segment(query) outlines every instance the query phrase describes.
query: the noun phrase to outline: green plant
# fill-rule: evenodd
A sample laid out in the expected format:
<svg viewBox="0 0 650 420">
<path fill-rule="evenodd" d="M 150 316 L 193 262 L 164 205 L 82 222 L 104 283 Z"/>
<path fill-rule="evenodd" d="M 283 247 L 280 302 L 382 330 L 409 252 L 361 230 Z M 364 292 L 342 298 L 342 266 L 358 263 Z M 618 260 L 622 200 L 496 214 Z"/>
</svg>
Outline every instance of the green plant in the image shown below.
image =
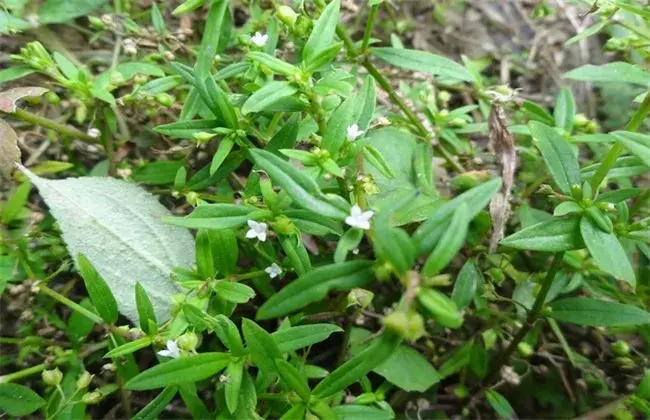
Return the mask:
<svg viewBox="0 0 650 420">
<path fill-rule="evenodd" d="M 573 416 L 603 407 L 617 416 L 650 415 L 649 332 L 650 191 L 645 187 L 650 166 L 649 95 L 640 92 L 626 125 L 606 133 L 582 113 L 570 87 L 560 88 L 552 112 L 497 82 L 487 62 L 462 56 L 462 62 L 406 47 L 393 34 L 391 48 L 374 38 L 382 8 L 395 9 L 376 0 L 364 4 L 364 30 L 350 31 L 341 22 L 341 0 L 281 3 L 188 0 L 172 10 L 166 3 L 145 8 L 120 0 L 113 3 L 47 0 L 38 13 L 41 24 L 66 22 L 102 7 L 105 15 L 89 15 L 83 31 L 93 42 L 115 42 L 105 66 L 81 61 L 59 44 L 52 54 L 37 40 L 28 43 L 11 57 L 15 65 L 0 71 L 0 83 L 34 77 L 47 87 L 18 87 L 0 92 L 0 111 L 6 120 L 41 127 L 69 160 L 21 163 L 17 129 L 0 119 L 2 176 L 17 181 L 0 211 L 0 291 L 21 310 L 20 319 L 0 344 L 18 346 L 3 362 L 8 371 L 0 376 L 0 408 L 15 417 L 38 411 L 45 418 L 102 416 L 112 400 L 123 417 L 156 418 L 172 404 L 174 417 L 315 419 L 394 418 L 411 409 L 431 415 L 423 401 L 446 401 L 438 411 L 465 416 L 538 416 L 524 402 L 533 398 L 547 416 Z M 650 75 L 637 57 L 647 57 L 649 11 L 630 2 L 607 0 L 593 6 L 599 22 L 567 42 L 569 46 L 616 24 L 635 34 L 618 48 L 624 61 L 578 67 L 565 74 L 566 79 L 650 88 Z M 0 33 L 31 28 L 16 1 L 0 12 Z M 200 38 L 172 28 L 177 17 L 202 16 L 206 17 Z M 611 389 L 599 370 L 605 364 L 624 370 L 630 389 Z M 24 99 L 67 112 L 58 121 L 17 106 Z M 568 385 L 576 404 L 562 408 L 558 390 L 567 385 L 567 371 L 579 386 Z M 145 151 L 153 138 L 166 141 L 165 160 Z M 78 148 L 99 152 L 103 160 L 89 170 Z M 37 189 L 53 217 L 34 218 L 40 210 L 30 186 Z M 599 341 L 600 356 L 582 350 L 583 336 Z M 411 72 L 426 73 L 425 81 L 408 83 Z M 44 324 L 61 333 L 41 338 Z M 475 140 L 489 136 L 492 153 Z M 80 176 L 47 180 L 61 171 Z M 234 8 L 248 12 L 245 23 L 235 16 Z M 403 72 L 390 79 L 386 65 Z M 459 96 L 468 95 L 474 104 L 462 105 Z M 452 175 L 442 182 L 436 170 Z M 552 12 L 539 6 L 536 17 Z"/>
</svg>

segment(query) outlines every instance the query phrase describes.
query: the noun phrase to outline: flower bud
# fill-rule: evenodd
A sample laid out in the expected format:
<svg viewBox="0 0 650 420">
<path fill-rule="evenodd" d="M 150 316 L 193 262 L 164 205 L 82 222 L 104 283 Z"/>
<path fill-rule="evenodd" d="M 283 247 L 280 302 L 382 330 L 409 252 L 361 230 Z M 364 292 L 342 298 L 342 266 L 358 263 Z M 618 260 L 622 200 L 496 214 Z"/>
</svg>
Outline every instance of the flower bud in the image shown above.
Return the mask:
<svg viewBox="0 0 650 420">
<path fill-rule="evenodd" d="M 588 124 L 590 120 L 585 116 L 585 114 L 580 113 L 575 115 L 573 121 L 575 126 L 579 128 L 584 127 Z"/>
<path fill-rule="evenodd" d="M 191 191 L 186 194 L 186 199 L 189 204 L 193 206 L 196 206 L 198 199 L 200 198 L 199 194 L 193 191 Z"/>
<path fill-rule="evenodd" d="M 437 99 L 441 104 L 446 105 L 451 100 L 452 96 L 450 92 L 443 90 L 442 90 L 437 93 Z"/>
<path fill-rule="evenodd" d="M 464 119 L 459 117 L 457 117 L 448 122 L 448 126 L 454 128 L 460 128 L 464 127 L 467 123 L 468 122 Z"/>
<path fill-rule="evenodd" d="M 282 215 L 275 218 L 272 224 L 274 231 L 280 234 L 287 235 L 291 235 L 296 233 L 297 229 L 292 221 L 287 217 Z"/>
<path fill-rule="evenodd" d="M 177 344 L 181 349 L 190 351 L 195 350 L 199 340 L 198 335 L 194 332 L 187 332 L 177 338 Z"/>
<path fill-rule="evenodd" d="M 630 352 L 630 348 L 628 344 L 624 341 L 623 340 L 619 340 L 614 343 L 613 343 L 611 347 L 613 352 L 617 355 L 620 356 L 627 356 Z"/>
<path fill-rule="evenodd" d="M 61 101 L 60 97 L 54 92 L 52 91 L 47 91 L 44 96 L 48 103 L 55 105 L 58 105 Z"/>
<path fill-rule="evenodd" d="M 517 347 L 519 352 L 522 356 L 527 358 L 534 354 L 534 348 L 529 344 L 525 342 L 520 342 Z"/>
<path fill-rule="evenodd" d="M 196 141 L 200 144 L 209 142 L 216 134 L 217 133 L 200 132 L 198 133 L 194 133 L 193 136 Z"/>
<path fill-rule="evenodd" d="M 417 340 L 425 334 L 424 323 L 422 316 L 415 312 L 395 311 L 383 318 L 382 323 L 390 330 L 401 335 L 406 339 L 411 340 Z"/>
<path fill-rule="evenodd" d="M 51 370 L 44 370 L 42 373 L 42 379 L 45 384 L 51 386 L 56 386 L 60 384 L 62 380 L 63 376 L 62 372 L 57 368 Z"/>
<path fill-rule="evenodd" d="M 89 16 L 88 19 L 91 26 L 96 30 L 100 31 L 105 29 L 106 28 L 106 24 L 99 18 L 95 16 Z"/>
<path fill-rule="evenodd" d="M 84 370 L 84 371 L 79 377 L 76 383 L 77 390 L 78 389 L 83 389 L 87 387 L 88 387 L 92 380 L 94 375 L 91 375 L 88 371 Z"/>
<path fill-rule="evenodd" d="M 103 395 L 98 391 L 92 391 L 94 392 L 87 393 L 83 395 L 81 399 L 83 403 L 88 404 L 86 405 L 91 405 L 99 403 L 103 399 Z"/>
<path fill-rule="evenodd" d="M 155 96 L 155 100 L 160 104 L 166 107 L 171 107 L 174 103 L 175 98 L 171 95 L 166 93 L 160 93 L 156 95 Z"/>
<path fill-rule="evenodd" d="M 375 403 L 377 400 L 375 393 L 370 392 L 359 395 L 354 401 L 354 404 L 359 405 L 369 405 Z"/>
<path fill-rule="evenodd" d="M 293 27 L 296 22 L 298 18 L 298 14 L 290 7 L 285 5 L 283 5 L 277 8 L 276 13 L 277 17 L 285 24 L 289 27 Z"/>
<path fill-rule="evenodd" d="M 347 298 L 347 307 L 358 306 L 362 309 L 364 309 L 369 306 L 375 294 L 370 291 L 360 288 L 354 288 L 348 293 Z"/>
</svg>

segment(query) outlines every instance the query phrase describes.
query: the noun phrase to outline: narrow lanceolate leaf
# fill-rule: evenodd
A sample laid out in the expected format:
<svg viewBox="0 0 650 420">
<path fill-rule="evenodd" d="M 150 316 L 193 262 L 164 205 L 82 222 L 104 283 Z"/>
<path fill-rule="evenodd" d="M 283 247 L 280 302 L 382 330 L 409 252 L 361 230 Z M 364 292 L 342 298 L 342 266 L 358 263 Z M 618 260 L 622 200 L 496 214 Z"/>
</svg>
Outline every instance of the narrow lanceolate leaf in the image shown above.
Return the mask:
<svg viewBox="0 0 650 420">
<path fill-rule="evenodd" d="M 144 408 L 134 415 L 133 420 L 144 420 L 157 418 L 160 413 L 162 413 L 175 396 L 178 390 L 178 386 L 169 386 L 162 390 L 149 404 L 147 404 Z"/>
<path fill-rule="evenodd" d="M 376 84 L 374 78 L 370 76 L 366 76 L 364 83 L 361 89 L 360 96 L 363 105 L 357 123 L 360 130 L 366 131 L 369 126 L 375 111 L 376 103 Z"/>
<path fill-rule="evenodd" d="M 356 122 L 360 114 L 361 110 L 358 97 L 353 95 L 344 101 L 333 113 L 328 122 L 327 127 L 322 139 L 321 146 L 332 154 L 338 153 L 346 138 L 347 127 Z"/>
<path fill-rule="evenodd" d="M 340 220 L 344 220 L 347 216 L 348 212 L 334 205 L 326 199 L 313 179 L 286 161 L 270 152 L 256 149 L 249 151 L 256 165 L 265 171 L 269 176 L 274 184 L 281 186 L 286 193 L 294 200 L 297 205 L 320 215 Z"/>
<path fill-rule="evenodd" d="M 291 64 L 265 53 L 256 51 L 254 51 L 247 54 L 250 58 L 269 68 L 273 72 L 286 76 L 290 76 L 299 72 L 299 69 Z"/>
<path fill-rule="evenodd" d="M 459 252 L 463 245 L 467 234 L 470 220 L 467 204 L 463 203 L 456 209 L 444 234 L 430 255 L 422 269 L 422 274 L 426 276 L 431 277 L 437 274 L 449 264 L 455 255 Z"/>
<path fill-rule="evenodd" d="M 77 255 L 77 264 L 90 298 L 97 311 L 104 321 L 109 324 L 116 323 L 118 316 L 118 308 L 116 300 L 107 284 L 99 275 L 89 260 L 82 254 Z"/>
<path fill-rule="evenodd" d="M 502 184 L 501 178 L 497 178 L 489 181 L 461 194 L 434 211 L 427 219 L 416 231 L 413 236 L 419 254 L 431 252 L 434 248 L 446 230 L 453 214 L 461 204 L 466 203 L 469 212 L 468 217 L 472 219 L 490 202 L 491 196 L 500 189 Z"/>
<path fill-rule="evenodd" d="M 279 375 L 289 388 L 296 392 L 301 399 L 306 402 L 310 399 L 310 390 L 307 382 L 307 378 L 297 370 L 294 366 L 282 359 L 276 359 L 275 362 Z"/>
<path fill-rule="evenodd" d="M 499 418 L 508 419 L 516 418 L 516 414 L 514 410 L 505 397 L 493 390 L 486 390 L 486 398 L 488 402 L 495 411 L 499 417 Z"/>
<path fill-rule="evenodd" d="M 271 334 L 281 353 L 288 353 L 317 343 L 326 340 L 332 333 L 344 331 L 339 327 L 332 324 L 312 324 L 286 328 L 282 330 L 277 331 Z"/>
<path fill-rule="evenodd" d="M 242 321 L 242 329 L 248 350 L 250 351 L 251 357 L 258 368 L 266 374 L 273 373 L 277 371 L 275 360 L 282 357 L 281 352 L 270 334 L 256 323 L 248 319 L 244 318 Z"/>
<path fill-rule="evenodd" d="M 225 395 L 227 408 L 231 413 L 235 412 L 237 408 L 244 370 L 244 360 L 243 359 L 236 361 L 232 361 L 228 366 L 226 370 L 226 374 L 229 380 L 225 383 Z"/>
<path fill-rule="evenodd" d="M 254 112 L 259 112 L 283 98 L 288 97 L 296 93 L 298 89 L 289 83 L 280 81 L 272 81 L 263 86 L 263 87 L 252 94 L 246 101 L 241 109 L 243 115 Z"/>
<path fill-rule="evenodd" d="M 255 291 L 250 287 L 244 284 L 222 280 L 214 284 L 213 288 L 219 296 L 228 301 L 236 303 L 245 303 L 255 296 Z"/>
<path fill-rule="evenodd" d="M 317 268 L 294 281 L 274 295 L 261 306 L 257 313 L 257 319 L 267 319 L 279 317 L 306 306 L 311 303 L 322 300 L 330 290 L 344 291 L 363 286 L 373 279 L 372 261 L 357 260 L 338 264 L 333 264 Z"/>
<path fill-rule="evenodd" d="M 471 82 L 475 80 L 474 76 L 463 66 L 447 58 L 423 51 L 385 47 L 380 48 L 370 48 L 371 54 L 384 61 L 395 66 L 411 70 L 424 72 L 459 80 Z"/>
<path fill-rule="evenodd" d="M 566 78 L 576 80 L 592 82 L 615 83 L 630 83 L 646 87 L 650 85 L 650 73 L 645 71 L 640 67 L 635 65 L 623 62 L 613 62 L 600 66 L 590 65 L 585 65 L 570 71 L 563 76 Z"/>
<path fill-rule="evenodd" d="M 615 327 L 632 326 L 646 324 L 650 324 L 650 313 L 634 306 L 614 302 L 583 298 L 568 298 L 552 302 L 550 306 L 552 310 L 549 315 L 552 318 L 562 322 L 566 322 L 586 326 L 596 326 Z"/>
<path fill-rule="evenodd" d="M 2 119 L 0 119 L 0 180 L 3 176 L 8 178 L 15 168 L 15 164 L 20 164 L 21 152 L 17 145 L 18 138 L 13 128 Z"/>
<path fill-rule="evenodd" d="M 460 310 L 468 306 L 475 295 L 478 287 L 483 281 L 482 273 L 479 270 L 474 259 L 469 259 L 462 267 L 455 282 L 451 297 L 451 298 Z"/>
<path fill-rule="evenodd" d="M 302 58 L 305 63 L 309 64 L 319 52 L 331 46 L 334 38 L 337 22 L 338 24 L 340 9 L 340 0 L 334 0 L 324 8 L 320 16 L 316 22 L 302 52 Z"/>
<path fill-rule="evenodd" d="M 84 254 L 108 285 L 116 299 L 120 312 L 135 322 L 139 318 L 134 292 L 135 283 L 139 281 L 150 297 L 158 320 L 167 320 L 170 315 L 169 310 L 172 296 L 179 291 L 170 278 L 172 267 L 188 267 L 194 263 L 194 240 L 188 231 L 161 223 L 159 218 L 171 213 L 146 191 L 132 184 L 109 178 L 84 177 L 61 180 L 45 180 L 23 169 L 32 182 L 38 189 L 61 227 L 70 255 Z"/>
<path fill-rule="evenodd" d="M 578 34 L 574 36 L 565 42 L 565 46 L 568 46 L 572 44 L 588 37 L 597 33 L 602 29 L 609 23 L 608 20 L 604 20 L 592 25 L 584 30 Z"/>
<path fill-rule="evenodd" d="M 528 125 L 535 140 L 537 146 L 540 150 L 548 170 L 562 191 L 567 194 L 570 194 L 571 186 L 580 184 L 580 168 L 576 156 L 566 140 L 554 129 L 544 124 L 532 120 Z"/>
<path fill-rule="evenodd" d="M 642 160 L 645 165 L 650 166 L 650 135 L 623 131 L 615 131 L 617 132 L 610 133 L 619 140 L 628 150 L 632 154 Z"/>
<path fill-rule="evenodd" d="M 152 342 L 153 338 L 149 336 L 147 336 L 121 345 L 117 347 L 106 353 L 105 358 L 115 358 L 130 354 L 136 352 L 136 351 L 149 346 Z"/>
<path fill-rule="evenodd" d="M 230 355 L 223 353 L 213 352 L 215 353 L 203 353 L 198 355 L 175 359 L 169 361 L 155 366 L 137 375 L 126 383 L 125 388 L 131 390 L 143 390 L 161 388 L 172 385 L 178 385 L 185 382 L 194 382 L 209 378 L 213 376 L 223 369 L 229 364 L 231 359 Z"/>
<path fill-rule="evenodd" d="M 591 218 L 584 216 L 580 222 L 580 229 L 584 242 L 597 265 L 600 269 L 620 280 L 624 280 L 635 288 L 636 280 L 634 270 L 624 249 L 615 234 L 606 232 L 599 228 Z"/>
<path fill-rule="evenodd" d="M 555 106 L 554 112 L 555 126 L 563 129 L 568 133 L 572 132 L 576 106 L 575 104 L 575 100 L 571 91 L 569 88 L 563 87 L 559 91 Z"/>
<path fill-rule="evenodd" d="M 136 302 L 137 308 L 140 324 L 141 329 L 148 334 L 152 334 L 156 331 L 151 331 L 149 327 L 150 323 L 156 324 L 156 318 L 154 309 L 152 304 L 144 288 L 139 284 L 141 283 L 136 283 L 135 290 Z"/>
<path fill-rule="evenodd" d="M 38 394 L 27 387 L 22 385 L 11 383 L 0 383 L 0 410 L 13 417 L 19 417 L 29 415 L 47 403 L 41 398 Z"/>
<path fill-rule="evenodd" d="M 580 223 L 578 218 L 555 218 L 555 219 L 539 223 L 524 229 L 509 236 L 501 241 L 501 245 L 517 249 L 551 252 L 557 252 L 585 248 L 580 233 Z"/>
<path fill-rule="evenodd" d="M 388 360 L 397 347 L 401 343 L 401 338 L 395 334 L 384 332 L 381 337 L 375 340 L 371 345 L 356 356 L 338 368 L 316 386 L 313 390 L 312 394 L 318 398 L 325 398 L 348 387 L 387 360 Z"/>
<path fill-rule="evenodd" d="M 219 203 L 217 204 L 206 204 L 197 206 L 193 212 L 187 217 L 161 217 L 162 222 L 194 229 L 204 228 L 207 229 L 231 229 L 246 224 L 247 220 L 256 218 L 258 211 L 254 208 L 231 204 Z"/>
</svg>

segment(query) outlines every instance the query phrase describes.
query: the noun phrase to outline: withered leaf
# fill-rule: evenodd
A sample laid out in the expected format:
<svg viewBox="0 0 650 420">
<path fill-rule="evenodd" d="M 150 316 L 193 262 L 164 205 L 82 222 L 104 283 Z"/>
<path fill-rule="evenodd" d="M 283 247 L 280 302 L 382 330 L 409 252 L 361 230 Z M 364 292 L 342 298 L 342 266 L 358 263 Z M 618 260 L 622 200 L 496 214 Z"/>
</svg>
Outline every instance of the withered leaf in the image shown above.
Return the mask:
<svg viewBox="0 0 650 420">
<path fill-rule="evenodd" d="M 9 177 L 13 171 L 16 163 L 20 163 L 21 152 L 17 145 L 18 138 L 12 127 L 2 119 L 0 119 L 0 178 L 5 177 Z"/>
<path fill-rule="evenodd" d="M 1 92 L 0 93 L 0 111 L 7 113 L 13 113 L 17 110 L 16 102 L 21 99 L 27 97 L 41 96 L 50 89 L 39 87 L 18 87 Z"/>
</svg>

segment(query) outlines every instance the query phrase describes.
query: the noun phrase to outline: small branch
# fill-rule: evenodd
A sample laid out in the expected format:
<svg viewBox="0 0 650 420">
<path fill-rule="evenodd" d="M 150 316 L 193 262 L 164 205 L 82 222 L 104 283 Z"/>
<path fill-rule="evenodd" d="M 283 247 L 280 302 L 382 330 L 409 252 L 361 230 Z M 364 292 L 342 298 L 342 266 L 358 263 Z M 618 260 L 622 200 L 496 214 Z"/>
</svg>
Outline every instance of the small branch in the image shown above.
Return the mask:
<svg viewBox="0 0 650 420">
<path fill-rule="evenodd" d="M 75 128 L 59 123 L 38 115 L 30 113 L 21 109 L 16 109 L 16 111 L 10 114 L 7 114 L 24 121 L 38 126 L 53 130 L 61 134 L 82 140 L 87 143 L 98 144 L 99 140 Z"/>
</svg>

